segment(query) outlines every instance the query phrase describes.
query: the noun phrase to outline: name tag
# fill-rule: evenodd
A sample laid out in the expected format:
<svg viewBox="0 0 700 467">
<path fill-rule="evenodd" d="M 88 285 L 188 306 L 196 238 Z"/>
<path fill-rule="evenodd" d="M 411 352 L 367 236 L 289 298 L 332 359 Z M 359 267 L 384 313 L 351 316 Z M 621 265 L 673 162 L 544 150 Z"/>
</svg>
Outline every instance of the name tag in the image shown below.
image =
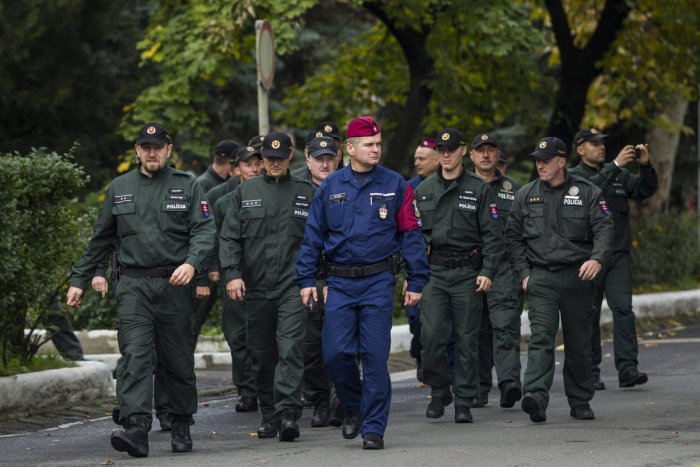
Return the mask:
<svg viewBox="0 0 700 467">
<path fill-rule="evenodd" d="M 263 206 L 262 199 L 258 199 L 254 200 L 242 200 L 241 203 L 241 207 L 244 208 L 262 207 Z"/>
<path fill-rule="evenodd" d="M 308 199 L 307 196 L 303 195 L 296 195 L 295 197 L 294 204 L 292 204 L 296 207 L 307 208 L 309 207 Z M 308 212 L 307 215 L 308 217 Z"/>
<path fill-rule="evenodd" d="M 497 193 L 497 197 L 503 199 L 513 201 L 514 199 L 514 195 L 511 193 L 500 191 Z"/>
<path fill-rule="evenodd" d="M 308 219 L 309 214 L 308 210 L 304 209 L 302 209 L 294 208 L 291 212 L 291 217 L 302 218 L 306 219 L 307 217 Z"/>
<path fill-rule="evenodd" d="M 167 203 L 163 204 L 163 210 L 166 211 L 186 211 L 188 210 L 187 205 L 186 203 L 178 202 L 174 202 L 170 203 Z"/>
<path fill-rule="evenodd" d="M 477 202 L 476 192 L 469 190 L 464 189 L 466 190 L 461 190 L 460 194 L 459 195 L 459 200 L 464 201 L 468 201 Z"/>
<path fill-rule="evenodd" d="M 459 201 L 457 205 L 457 209 L 458 209 L 470 212 L 476 212 L 477 210 L 477 206 L 476 204 L 465 201 Z"/>
<path fill-rule="evenodd" d="M 563 205 L 579 206 L 583 206 L 583 203 L 581 199 L 577 196 L 565 196 L 563 201 Z"/>
<path fill-rule="evenodd" d="M 123 195 L 115 195 L 113 200 L 113 204 L 119 204 L 129 202 L 133 202 L 133 194 L 127 194 Z"/>
<path fill-rule="evenodd" d="M 172 194 L 184 194 L 184 188 L 172 188 L 172 187 L 168 189 L 168 192 Z"/>
<path fill-rule="evenodd" d="M 170 195 L 166 195 L 165 198 L 167 200 L 174 200 L 185 201 L 186 199 L 186 195 L 182 194 L 174 194 L 176 195 L 171 194 Z"/>
<path fill-rule="evenodd" d="M 329 198 L 331 202 L 336 203 L 341 203 L 345 201 L 347 197 L 345 193 L 338 193 L 336 194 L 331 194 Z"/>
</svg>

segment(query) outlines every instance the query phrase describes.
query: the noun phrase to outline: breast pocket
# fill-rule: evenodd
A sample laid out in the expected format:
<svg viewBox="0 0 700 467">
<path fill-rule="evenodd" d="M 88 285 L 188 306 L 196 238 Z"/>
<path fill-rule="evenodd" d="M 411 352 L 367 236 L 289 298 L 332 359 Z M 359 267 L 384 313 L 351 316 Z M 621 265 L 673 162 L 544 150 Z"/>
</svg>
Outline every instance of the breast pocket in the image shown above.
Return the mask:
<svg viewBox="0 0 700 467">
<path fill-rule="evenodd" d="M 461 238 L 463 237 L 465 231 L 478 232 L 478 214 L 479 202 L 474 200 L 477 198 L 469 199 L 463 199 L 457 198 L 453 211 L 451 228 L 456 231 L 454 236 Z"/>
<path fill-rule="evenodd" d="M 427 201 L 417 201 L 417 205 L 419 210 L 421 222 L 421 230 L 426 231 L 432 230 L 435 222 L 435 211 L 436 207 L 435 203 L 432 199 Z"/>
<path fill-rule="evenodd" d="M 242 238 L 247 238 L 264 237 L 266 233 L 266 221 L 264 208 L 245 208 L 241 210 L 240 215 Z"/>
<path fill-rule="evenodd" d="M 341 200 L 330 200 L 327 205 L 326 214 L 326 220 L 329 228 L 333 230 L 342 230 L 345 220 L 350 214 L 350 206 L 349 199 L 343 199 Z"/>
<path fill-rule="evenodd" d="M 544 206 L 541 202 L 536 204 L 530 204 L 526 205 L 526 210 L 523 222 L 523 238 L 536 238 L 540 236 L 543 228 L 542 223 L 544 215 Z"/>
<path fill-rule="evenodd" d="M 591 239 L 589 231 L 587 211 L 585 207 L 563 206 L 562 208 L 563 232 L 568 239 L 575 241 L 587 241 Z"/>
<path fill-rule="evenodd" d="M 396 208 L 397 210 L 396 202 L 396 198 L 374 198 L 370 204 L 369 209 L 369 223 L 374 227 L 379 227 L 380 229 L 389 228 L 395 228 L 396 224 Z"/>
<path fill-rule="evenodd" d="M 168 201 L 162 203 L 160 215 L 161 229 L 165 232 L 173 232 L 184 233 L 189 231 L 189 216 L 190 204 L 184 201 Z"/>
<path fill-rule="evenodd" d="M 111 214 L 115 216 L 116 220 L 118 237 L 121 237 L 134 234 L 137 232 L 137 224 L 138 226 L 136 211 L 136 206 L 135 202 L 130 202 L 126 203 L 122 203 L 114 205 L 111 210 Z"/>
</svg>

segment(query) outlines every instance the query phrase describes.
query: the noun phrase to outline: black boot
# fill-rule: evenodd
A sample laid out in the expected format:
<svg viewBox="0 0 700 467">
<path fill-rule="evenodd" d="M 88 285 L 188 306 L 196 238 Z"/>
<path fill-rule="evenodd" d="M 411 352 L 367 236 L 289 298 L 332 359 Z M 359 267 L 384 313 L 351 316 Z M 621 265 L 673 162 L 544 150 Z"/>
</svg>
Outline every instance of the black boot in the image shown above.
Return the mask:
<svg viewBox="0 0 700 467">
<path fill-rule="evenodd" d="M 164 415 L 157 416 L 157 418 L 159 422 L 161 431 L 171 431 L 172 427 L 172 423 L 171 416 L 168 414 L 162 414 Z"/>
<path fill-rule="evenodd" d="M 257 399 L 253 397 L 241 396 L 240 400 L 235 406 L 235 412 L 258 412 L 258 406 Z"/>
<path fill-rule="evenodd" d="M 331 397 L 331 404 L 330 402 L 331 410 L 331 416 L 329 422 L 330 425 L 334 427 L 342 427 L 345 416 L 345 412 L 344 407 L 334 392 L 332 392 Z"/>
<path fill-rule="evenodd" d="M 148 439 L 148 426 L 147 422 L 144 418 L 136 416 L 130 416 L 125 422 L 123 430 L 113 431 L 110 439 L 112 447 L 117 451 L 124 452 L 133 457 L 147 457 L 149 452 Z"/>
<path fill-rule="evenodd" d="M 297 421 L 297 416 L 296 409 L 285 409 L 284 413 L 280 416 L 279 429 L 279 441 L 293 441 L 300 436 L 300 430 Z"/>
<path fill-rule="evenodd" d="M 313 416 L 311 420 L 311 427 L 325 427 L 329 425 L 330 417 L 330 405 L 328 400 L 319 400 L 314 407 Z"/>
<path fill-rule="evenodd" d="M 190 416 L 172 416 L 172 423 L 171 440 L 172 452 L 175 453 L 191 452 L 193 443 L 190 433 Z"/>
<path fill-rule="evenodd" d="M 278 424 L 276 418 L 273 414 L 263 414 L 263 416 L 261 424 L 257 431 L 258 437 L 260 439 L 273 438 L 277 437 L 278 429 Z"/>
</svg>

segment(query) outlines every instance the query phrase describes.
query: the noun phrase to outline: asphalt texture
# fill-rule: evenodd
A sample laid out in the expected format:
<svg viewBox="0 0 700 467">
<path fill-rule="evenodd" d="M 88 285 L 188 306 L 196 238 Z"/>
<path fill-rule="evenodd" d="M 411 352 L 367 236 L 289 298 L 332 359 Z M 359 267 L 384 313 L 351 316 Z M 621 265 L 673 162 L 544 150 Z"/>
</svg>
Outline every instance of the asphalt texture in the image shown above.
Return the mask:
<svg viewBox="0 0 700 467">
<path fill-rule="evenodd" d="M 394 375 L 392 407 L 383 451 L 362 451 L 360 438 L 344 441 L 338 428 L 308 428 L 312 410 L 306 409 L 300 423 L 302 435 L 292 443 L 257 439 L 255 433 L 260 421 L 259 413 L 234 413 L 235 398 L 225 394 L 201 402 L 192 431 L 195 451 L 185 454 L 171 454 L 169 433 L 160 432 L 156 421 L 150 436 L 149 458 L 135 459 L 111 449 L 109 433 L 117 428 L 107 416 L 77 421 L 63 426 L 0 436 L 0 465 L 85 466 L 107 465 L 198 466 L 242 465 L 319 466 L 333 465 L 430 466 L 477 465 L 516 466 L 571 465 L 651 466 L 700 465 L 700 393 L 697 389 L 700 370 L 700 325 L 678 331 L 646 336 L 640 343 L 640 370 L 649 373 L 649 383 L 630 389 L 619 389 L 612 361 L 612 342 L 605 342 L 602 375 L 608 389 L 596 393 L 591 405 L 596 414 L 596 420 L 580 421 L 570 418 L 561 376 L 563 353 L 561 347 L 556 351 L 557 369 L 546 424 L 533 424 L 517 403 L 513 409 L 498 408 L 498 388 L 492 390 L 488 407 L 472 410 L 475 424 L 454 424 L 452 406 L 448 407 L 443 418 L 435 420 L 424 417 L 430 390 L 416 382 L 413 369 Z M 228 381 L 226 371 L 217 373 L 223 383 Z"/>
</svg>

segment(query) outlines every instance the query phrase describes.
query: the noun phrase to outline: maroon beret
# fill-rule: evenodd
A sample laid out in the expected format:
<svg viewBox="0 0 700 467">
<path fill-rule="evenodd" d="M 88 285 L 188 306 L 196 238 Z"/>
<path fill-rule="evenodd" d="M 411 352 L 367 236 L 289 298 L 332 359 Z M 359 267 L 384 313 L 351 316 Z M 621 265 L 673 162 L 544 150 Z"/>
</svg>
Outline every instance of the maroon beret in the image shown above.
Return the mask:
<svg viewBox="0 0 700 467">
<path fill-rule="evenodd" d="M 427 147 L 434 150 L 436 149 L 436 142 L 434 139 L 429 137 L 423 136 L 419 145 L 421 147 Z"/>
<path fill-rule="evenodd" d="M 346 138 L 359 137 L 365 137 L 377 135 L 381 132 L 380 128 L 376 121 L 370 116 L 364 116 L 352 120 L 348 125 L 346 133 Z"/>
</svg>

